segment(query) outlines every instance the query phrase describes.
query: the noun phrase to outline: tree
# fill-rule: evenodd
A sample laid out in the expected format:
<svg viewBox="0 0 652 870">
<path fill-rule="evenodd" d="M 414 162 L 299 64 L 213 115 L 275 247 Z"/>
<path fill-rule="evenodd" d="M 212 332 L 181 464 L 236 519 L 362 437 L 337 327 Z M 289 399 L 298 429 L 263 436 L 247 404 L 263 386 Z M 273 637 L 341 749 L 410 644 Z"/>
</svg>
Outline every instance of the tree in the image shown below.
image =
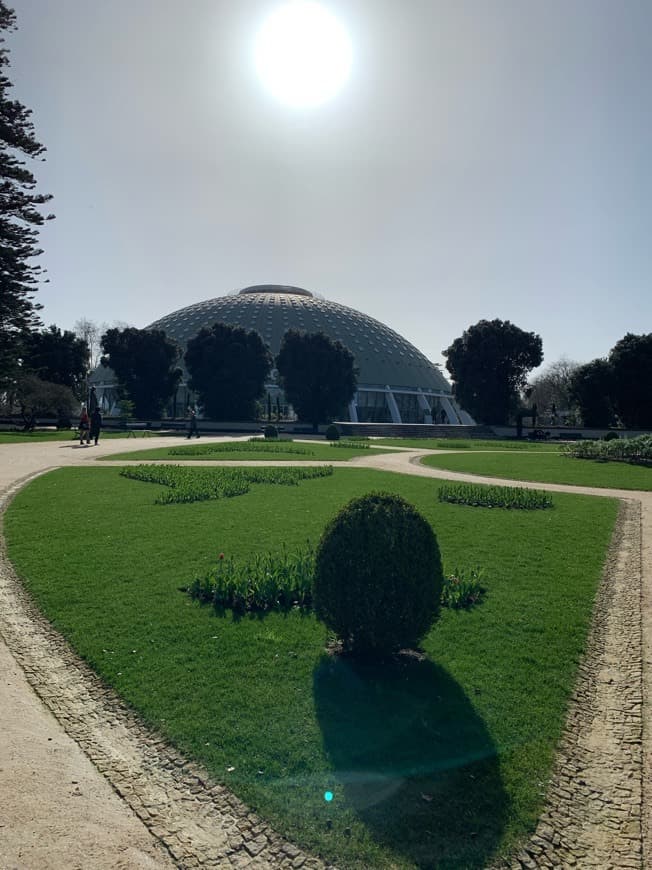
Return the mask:
<svg viewBox="0 0 652 870">
<path fill-rule="evenodd" d="M 62 331 L 52 324 L 47 330 L 29 333 L 25 338 L 23 344 L 23 369 L 35 373 L 41 380 L 68 386 L 80 400 L 85 394 L 85 381 L 88 369 L 88 345 L 71 331 Z"/>
<path fill-rule="evenodd" d="M 12 85 L 5 72 L 9 64 L 8 50 L 4 47 L 5 33 L 15 30 L 15 13 L 0 0 L 0 106 L 0 386 L 7 386 L 17 374 L 21 342 L 25 334 L 37 327 L 39 306 L 32 299 L 41 279 L 42 269 L 32 261 L 42 252 L 37 246 L 38 228 L 54 215 L 43 216 L 39 209 L 51 199 L 50 195 L 35 193 L 36 181 L 24 158 L 32 160 L 41 156 L 46 149 L 36 141 L 30 110 L 8 95 Z"/>
<path fill-rule="evenodd" d="M 354 395 L 357 385 L 357 375 L 353 353 L 339 341 L 334 341 L 322 332 L 310 333 L 289 330 L 284 334 L 276 364 L 285 395 L 300 418 L 311 423 L 315 432 L 320 422 L 325 422 L 342 413 Z"/>
<path fill-rule="evenodd" d="M 546 413 L 551 414 L 554 406 L 556 412 L 569 410 L 574 403 L 571 392 L 572 379 L 575 372 L 579 367 L 578 363 L 571 361 L 564 356 L 557 361 L 551 364 L 541 373 L 530 381 L 531 392 L 530 401 L 536 404 L 540 413 Z"/>
<path fill-rule="evenodd" d="M 190 377 L 188 387 L 196 392 L 207 416 L 216 420 L 249 420 L 255 417 L 256 400 L 262 396 L 265 382 L 271 369 L 272 359 L 261 337 L 257 332 L 218 322 L 209 328 L 205 327 L 192 339 L 188 342 L 185 361 Z"/>
<path fill-rule="evenodd" d="M 637 335 L 628 332 L 610 351 L 609 360 L 613 374 L 613 393 L 615 408 L 623 424 L 628 428 L 638 428 L 647 429 L 652 427 L 652 334 Z"/>
<path fill-rule="evenodd" d="M 182 372 L 175 365 L 181 353 L 177 344 L 167 338 L 163 330 L 143 330 L 129 327 L 122 330 L 115 328 L 109 329 L 102 337 L 101 342 L 104 353 L 100 364 L 112 368 L 118 382 L 119 397 L 133 403 L 135 415 L 146 420 L 160 417 L 167 402 L 173 395 L 181 378 Z"/>
<path fill-rule="evenodd" d="M 543 358 L 541 337 L 531 332 L 525 332 L 510 322 L 496 319 L 492 321 L 483 320 L 471 326 L 442 353 L 447 359 L 446 367 L 452 378 L 455 395 L 460 405 L 480 422 L 487 424 L 507 424 L 510 413 L 517 407 L 519 391 L 525 386 L 527 372 L 541 364 Z"/>
<path fill-rule="evenodd" d="M 573 374 L 571 382 L 571 397 L 578 405 L 584 426 L 595 427 L 606 427 L 612 425 L 614 421 L 613 394 L 614 386 L 613 369 L 610 363 L 604 359 L 596 359 L 586 364 L 578 367 Z"/>
<path fill-rule="evenodd" d="M 37 416 L 55 416 L 60 420 L 64 420 L 69 424 L 70 416 L 74 413 L 77 403 L 70 388 L 64 385 L 43 380 L 33 374 L 20 375 L 16 383 L 14 400 L 20 408 L 26 430 L 33 427 Z"/>
<path fill-rule="evenodd" d="M 101 334 L 109 329 L 107 324 L 100 325 L 86 318 L 79 318 L 73 326 L 74 333 L 80 339 L 86 342 L 88 349 L 88 370 L 92 371 L 99 365 L 101 356 Z"/>
</svg>

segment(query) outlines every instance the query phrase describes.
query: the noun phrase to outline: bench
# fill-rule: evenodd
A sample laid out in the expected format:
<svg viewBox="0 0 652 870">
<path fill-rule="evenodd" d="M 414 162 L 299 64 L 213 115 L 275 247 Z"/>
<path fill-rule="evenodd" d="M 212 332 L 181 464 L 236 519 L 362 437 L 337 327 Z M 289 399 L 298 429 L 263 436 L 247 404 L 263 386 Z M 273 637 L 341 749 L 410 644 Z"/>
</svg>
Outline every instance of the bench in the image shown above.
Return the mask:
<svg viewBox="0 0 652 870">
<path fill-rule="evenodd" d="M 151 423 L 130 423 L 126 422 L 120 426 L 128 432 L 128 437 L 136 437 L 136 432 L 142 431 L 142 437 L 149 436 L 152 434 L 151 429 Z"/>
</svg>

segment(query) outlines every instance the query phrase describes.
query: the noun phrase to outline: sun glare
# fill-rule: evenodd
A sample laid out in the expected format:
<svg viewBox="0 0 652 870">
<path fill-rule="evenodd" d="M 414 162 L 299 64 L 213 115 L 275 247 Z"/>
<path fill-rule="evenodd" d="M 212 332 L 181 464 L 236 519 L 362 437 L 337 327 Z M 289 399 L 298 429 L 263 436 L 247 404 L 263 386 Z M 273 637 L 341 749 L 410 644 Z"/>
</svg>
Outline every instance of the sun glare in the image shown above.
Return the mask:
<svg viewBox="0 0 652 870">
<path fill-rule="evenodd" d="M 257 34 L 255 42 L 255 63 L 257 72 L 263 84 L 270 93 L 285 104 L 298 107 L 319 105 L 334 96 L 341 88 L 348 77 L 352 61 L 352 48 L 348 34 L 338 19 L 319 3 L 312 0 L 292 0 L 278 7 L 266 18 Z"/>
</svg>

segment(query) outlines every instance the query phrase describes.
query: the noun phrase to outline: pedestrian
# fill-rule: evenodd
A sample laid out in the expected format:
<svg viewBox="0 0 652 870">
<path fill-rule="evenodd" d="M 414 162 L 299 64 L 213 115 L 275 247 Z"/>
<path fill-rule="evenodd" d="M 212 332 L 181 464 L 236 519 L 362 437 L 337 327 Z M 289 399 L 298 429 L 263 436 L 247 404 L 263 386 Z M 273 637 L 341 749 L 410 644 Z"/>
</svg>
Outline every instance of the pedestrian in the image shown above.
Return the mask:
<svg viewBox="0 0 652 870">
<path fill-rule="evenodd" d="M 89 440 L 94 437 L 94 444 L 97 445 L 98 443 L 102 426 L 102 416 L 98 407 L 96 406 L 92 412 L 90 418 Z"/>
<path fill-rule="evenodd" d="M 196 409 L 192 407 L 188 409 L 190 418 L 189 432 L 187 438 L 190 439 L 194 435 L 198 438 L 200 437 L 197 424 L 197 418 Z"/>
<path fill-rule="evenodd" d="M 87 410 L 86 405 L 83 404 L 78 427 L 79 431 L 80 445 L 83 445 L 85 439 L 87 444 L 90 444 L 90 419 Z"/>
</svg>

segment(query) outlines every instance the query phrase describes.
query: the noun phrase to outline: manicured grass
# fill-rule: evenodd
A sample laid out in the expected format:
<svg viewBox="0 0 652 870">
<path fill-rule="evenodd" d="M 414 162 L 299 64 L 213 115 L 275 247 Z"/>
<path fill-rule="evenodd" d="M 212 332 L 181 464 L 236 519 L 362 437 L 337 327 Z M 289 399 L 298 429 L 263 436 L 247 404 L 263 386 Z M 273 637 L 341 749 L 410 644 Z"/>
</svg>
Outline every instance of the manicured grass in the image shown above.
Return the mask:
<svg viewBox="0 0 652 870">
<path fill-rule="evenodd" d="M 621 462 L 608 463 L 567 457 L 562 455 L 490 453 L 442 455 L 427 456 L 422 461 L 425 465 L 457 472 L 463 472 L 509 479 L 622 489 L 652 491 L 652 467 L 631 466 Z"/>
<path fill-rule="evenodd" d="M 422 449 L 479 450 L 518 450 L 532 452 L 556 452 L 559 448 L 559 444 L 555 442 L 537 442 L 510 440 L 473 439 L 453 438 L 374 438 L 371 443 L 381 445 L 405 447 Z"/>
<path fill-rule="evenodd" d="M 261 442 L 212 442 L 194 443 L 187 446 L 176 444 L 156 449 L 114 454 L 102 457 L 99 461 L 106 460 L 168 460 L 182 462 L 186 460 L 227 461 L 290 461 L 294 462 L 309 461 L 346 461 L 354 457 L 392 451 L 373 451 L 369 448 L 352 446 L 333 447 L 329 444 L 317 442 L 305 442 L 281 441 Z"/>
<path fill-rule="evenodd" d="M 13 444 L 37 442 L 58 441 L 71 441 L 75 439 L 76 435 L 76 430 L 38 431 L 32 432 L 0 432 L 0 444 Z M 103 430 L 101 434 L 101 440 L 108 438 L 121 438 L 128 437 L 129 433 L 125 432 L 108 432 Z"/>
<path fill-rule="evenodd" d="M 60 469 L 37 479 L 17 495 L 6 516 L 9 555 L 46 614 L 81 654 L 147 721 L 206 767 L 287 836 L 344 868 L 485 867 L 532 831 L 543 802 L 553 754 L 589 624 L 592 603 L 617 507 L 614 500 L 556 494 L 554 511 L 492 511 L 437 502 L 437 481 L 352 468 L 335 470 L 331 477 L 303 481 L 294 487 L 255 485 L 242 497 L 182 505 L 153 505 L 156 485 L 122 478 L 117 468 Z M 459 566 L 482 566 L 487 594 L 482 606 L 466 611 L 445 610 L 423 645 L 427 658 L 378 667 L 357 665 L 325 654 L 326 630 L 311 615 L 271 613 L 263 618 L 220 616 L 179 590 L 214 565 L 221 551 L 237 558 L 316 542 L 327 520 L 350 498 L 378 489 L 400 493 L 422 511 L 436 529 L 447 573 Z M 335 794 L 331 804 L 323 799 L 327 788 Z"/>
</svg>

